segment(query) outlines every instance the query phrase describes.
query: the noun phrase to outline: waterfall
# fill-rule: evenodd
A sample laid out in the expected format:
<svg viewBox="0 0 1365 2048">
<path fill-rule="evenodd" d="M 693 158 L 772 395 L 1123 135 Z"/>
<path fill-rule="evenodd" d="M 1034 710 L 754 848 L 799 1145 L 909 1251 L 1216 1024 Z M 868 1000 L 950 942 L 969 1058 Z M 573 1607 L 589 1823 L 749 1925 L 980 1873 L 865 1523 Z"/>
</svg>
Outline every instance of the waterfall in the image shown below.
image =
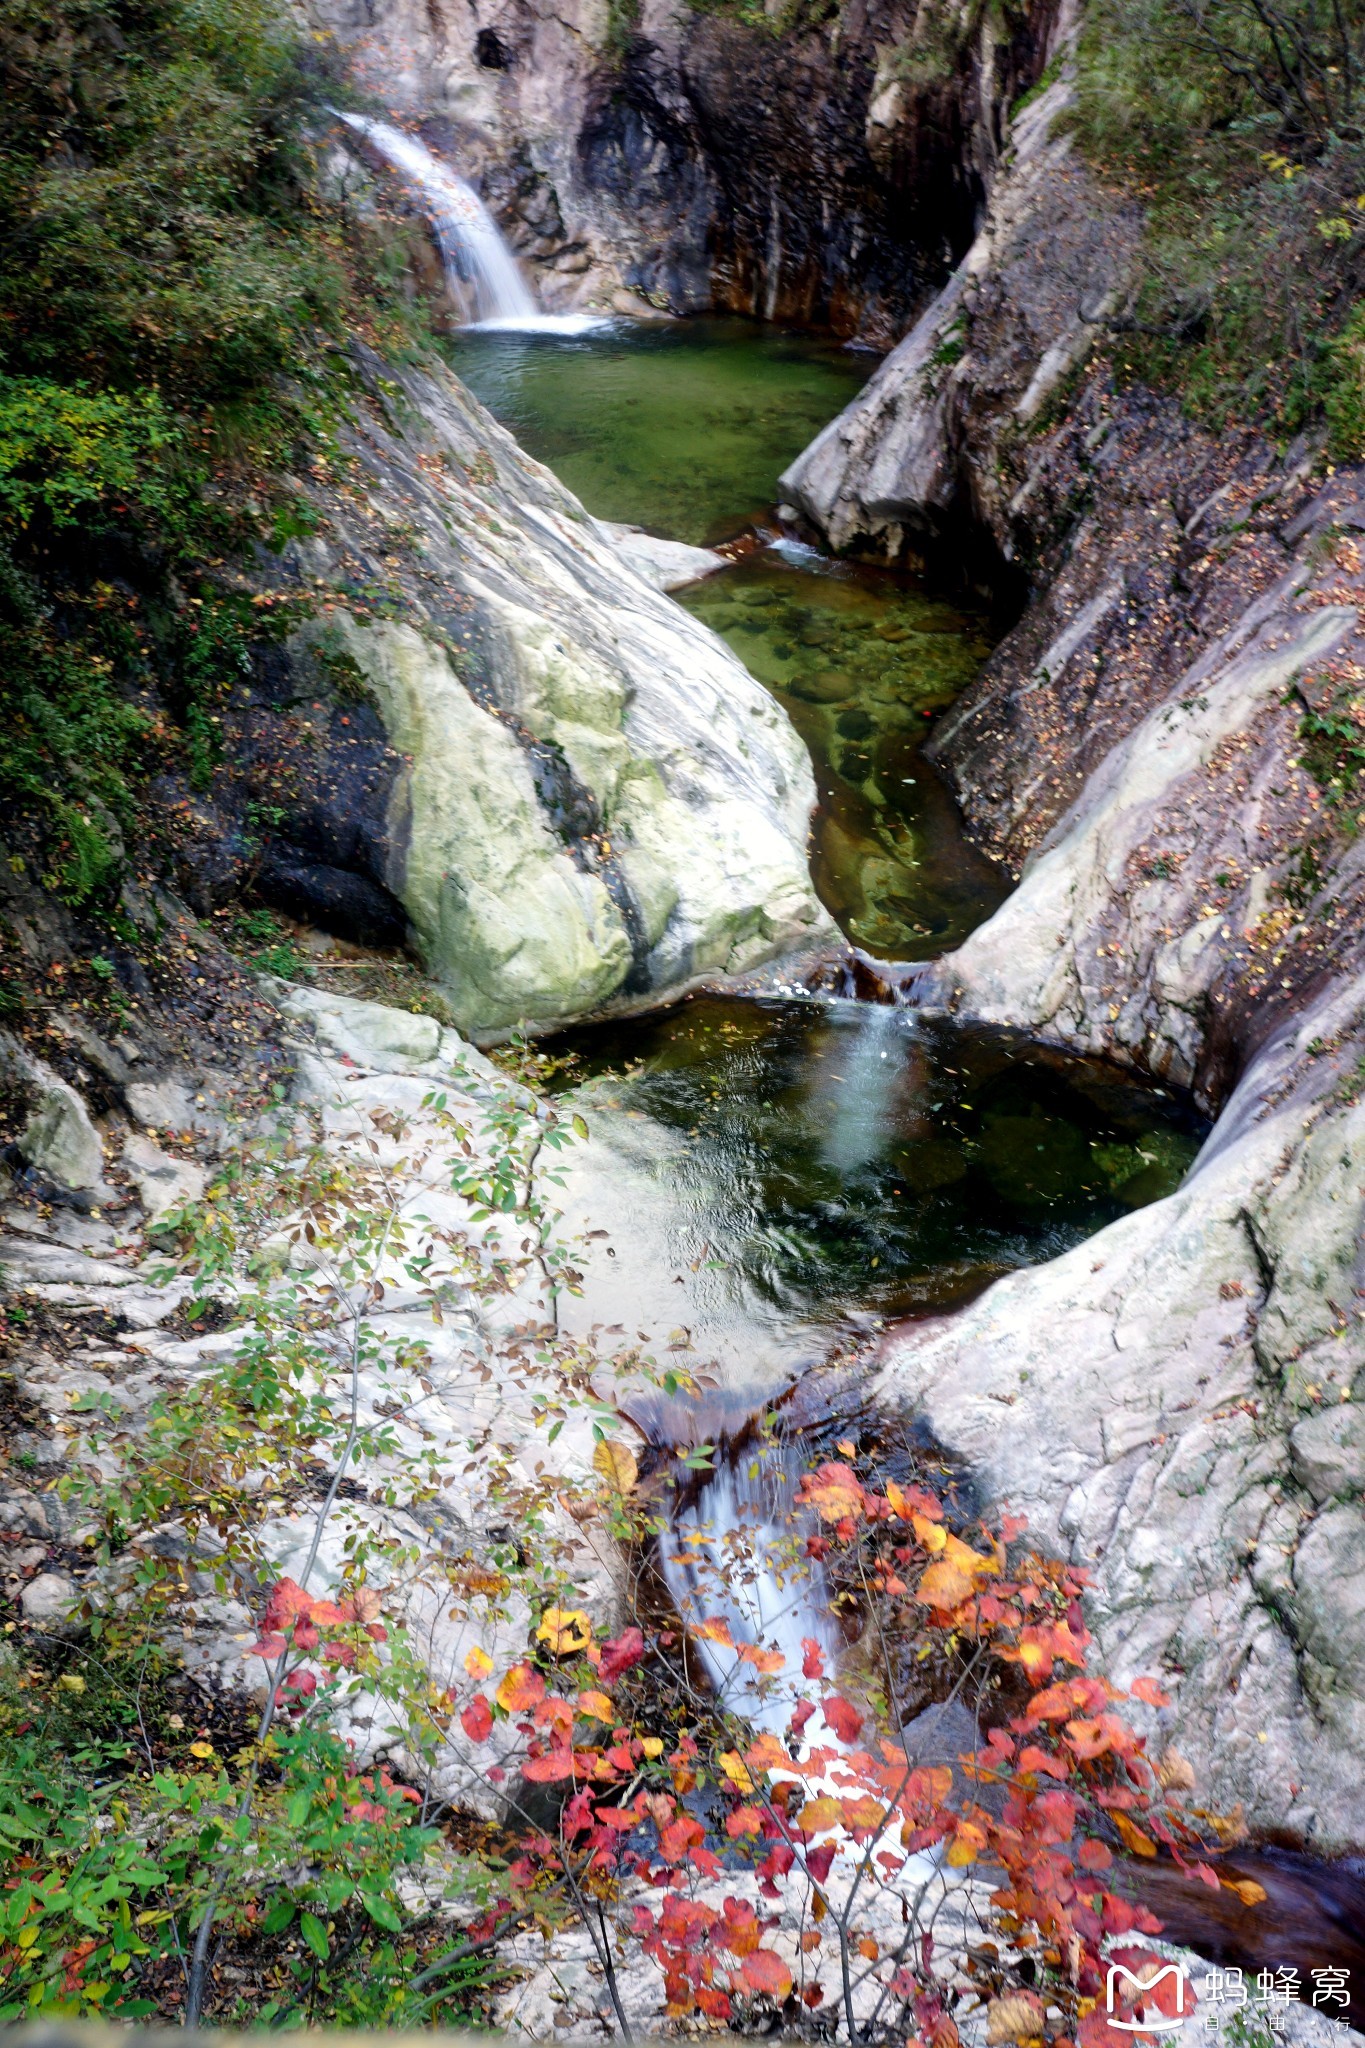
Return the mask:
<svg viewBox="0 0 1365 2048">
<path fill-rule="evenodd" d="M 434 231 L 449 286 L 468 326 L 519 331 L 575 334 L 606 324 L 601 315 L 552 315 L 541 312 L 491 214 L 477 194 L 415 136 L 385 121 L 347 112 L 338 117 L 363 138 L 397 172 L 417 198 Z"/>
<path fill-rule="evenodd" d="M 804 1466 L 795 1446 L 779 1442 L 744 1447 L 728 1456 L 718 1447 L 716 1470 L 687 1505 L 681 1507 L 659 1539 L 660 1564 L 667 1587 L 703 1661 L 718 1699 L 757 1728 L 784 1734 L 798 1698 L 820 1690 L 801 1679 L 806 1642 L 814 1640 L 832 1677 L 839 1637 L 830 1612 L 830 1592 L 822 1566 L 804 1555 L 805 1518 L 791 1506 Z M 785 1667 L 767 1678 L 738 1654 L 740 1644 L 781 1652 Z M 731 1648 L 697 1633 L 698 1623 L 724 1621 L 735 1646 Z M 831 1742 L 819 1715 L 808 1725 L 807 1736 Z"/>
</svg>

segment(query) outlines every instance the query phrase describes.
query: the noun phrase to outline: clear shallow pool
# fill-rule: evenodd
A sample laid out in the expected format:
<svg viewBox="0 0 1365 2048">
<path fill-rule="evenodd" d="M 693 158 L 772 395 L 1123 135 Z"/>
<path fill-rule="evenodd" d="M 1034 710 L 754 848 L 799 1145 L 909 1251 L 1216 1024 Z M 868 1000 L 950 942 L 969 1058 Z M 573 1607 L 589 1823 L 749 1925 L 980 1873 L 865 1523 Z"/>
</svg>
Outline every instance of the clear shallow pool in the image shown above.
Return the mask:
<svg viewBox="0 0 1365 2048">
<path fill-rule="evenodd" d="M 812 874 L 822 899 L 853 942 L 884 958 L 927 958 L 959 943 L 1005 897 L 1006 885 L 999 873 L 966 842 L 952 797 L 920 752 L 931 719 L 971 679 L 991 649 L 984 620 L 930 596 L 917 582 L 876 569 L 843 563 L 789 543 L 762 551 L 682 595 L 689 609 L 715 628 L 783 704 L 811 753 L 820 798 L 812 838 Z"/>
<path fill-rule="evenodd" d="M 829 419 L 854 397 L 875 365 L 875 358 L 738 320 L 641 323 L 622 320 L 582 337 L 464 332 L 446 345 L 455 371 L 530 453 L 547 464 L 596 516 L 640 525 L 658 535 L 702 545 L 733 537 L 770 510 L 778 475 Z"/>
<path fill-rule="evenodd" d="M 905 1011 L 841 1002 L 695 999 L 665 1014 L 582 1030 L 556 1043 L 575 1056 L 561 1083 L 601 1131 L 617 1116 L 652 1119 L 674 1138 L 663 1155 L 676 1255 L 746 1318 L 773 1331 L 930 1309 L 967 1296 L 995 1274 L 1056 1255 L 1123 1213 L 1173 1189 L 1192 1160 L 1201 1132 L 1179 1103 L 1107 1069 L 1003 1035 L 923 1023 Z M 682 602 L 721 635 L 784 705 L 811 752 L 820 800 L 812 834 L 812 872 L 822 898 L 854 942 L 887 959 L 924 959 L 956 945 L 1001 902 L 1008 884 L 967 842 L 950 795 L 920 754 L 931 720 L 976 673 L 991 647 L 988 620 L 901 574 L 827 558 L 788 535 L 683 593 Z M 704 321 L 566 337 L 467 333 L 450 344 L 456 370 L 533 454 L 549 463 L 592 512 L 693 542 L 729 538 L 758 523 L 774 538 L 777 475 L 865 380 L 868 360 L 744 323 Z"/>
<path fill-rule="evenodd" d="M 885 1005 L 696 998 L 660 1016 L 597 1027 L 558 1040 L 555 1050 L 576 1052 L 575 1097 L 588 1116 L 615 1109 L 641 1112 L 689 1140 L 673 1170 L 690 1240 L 677 1251 L 718 1261 L 766 1319 L 838 1324 L 852 1308 L 887 1315 L 921 1312 L 969 1294 L 1000 1272 L 1058 1255 L 1113 1219 L 1174 1189 L 1194 1157 L 1203 1129 L 1179 1100 L 1136 1086 L 1111 1067 L 1058 1054 L 1012 1034 L 928 1023 Z"/>
</svg>

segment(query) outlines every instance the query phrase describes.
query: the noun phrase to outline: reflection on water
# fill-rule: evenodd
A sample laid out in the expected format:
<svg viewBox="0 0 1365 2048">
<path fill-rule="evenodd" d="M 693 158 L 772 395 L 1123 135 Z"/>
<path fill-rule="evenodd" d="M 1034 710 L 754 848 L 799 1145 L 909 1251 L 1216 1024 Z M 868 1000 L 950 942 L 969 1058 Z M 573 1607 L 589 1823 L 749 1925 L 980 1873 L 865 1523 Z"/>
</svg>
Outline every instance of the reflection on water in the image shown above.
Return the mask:
<svg viewBox="0 0 1365 2048">
<path fill-rule="evenodd" d="M 955 946 L 1002 901 L 1007 888 L 1000 874 L 965 841 L 954 803 L 920 751 L 930 715 L 949 703 L 990 652 L 983 621 L 929 597 L 915 581 L 872 568 L 831 561 L 808 549 L 787 544 L 758 554 L 685 593 L 686 606 L 723 636 L 747 666 L 781 701 L 811 753 L 820 797 L 812 845 L 812 875 L 822 899 L 854 943 L 886 958 L 921 959 Z"/>
<path fill-rule="evenodd" d="M 874 361 L 805 336 L 789 335 L 737 320 L 695 320 L 684 323 L 613 323 L 609 330 L 575 338 L 462 333 L 447 344 L 453 369 L 532 455 L 547 463 L 595 516 L 638 524 L 663 537 L 702 544 L 732 537 L 770 510 L 777 477 L 822 426 L 858 393 Z"/>
<path fill-rule="evenodd" d="M 854 1312 L 906 1313 L 960 1298 L 994 1274 L 1058 1254 L 1110 1220 L 1173 1189 L 1192 1160 L 1200 1132 L 1181 1103 L 1136 1086 L 1106 1065 L 1065 1057 L 1008 1034 L 927 1023 L 887 1005 L 696 998 L 661 1016 L 579 1032 L 561 1043 L 579 1054 L 577 1100 L 590 1119 L 603 1109 L 634 1110 L 682 1137 L 682 1157 L 669 1159 L 682 1209 L 695 1186 L 691 1255 L 714 1260 L 775 1323 L 837 1324 Z"/>
</svg>

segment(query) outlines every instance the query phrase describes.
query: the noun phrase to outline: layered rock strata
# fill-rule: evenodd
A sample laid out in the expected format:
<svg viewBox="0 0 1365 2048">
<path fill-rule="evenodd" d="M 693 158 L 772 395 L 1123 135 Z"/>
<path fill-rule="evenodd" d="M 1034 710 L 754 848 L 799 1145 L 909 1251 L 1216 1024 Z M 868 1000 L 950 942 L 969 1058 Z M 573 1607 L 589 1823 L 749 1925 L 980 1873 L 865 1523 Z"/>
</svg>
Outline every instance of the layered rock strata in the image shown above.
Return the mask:
<svg viewBox="0 0 1365 2048">
<path fill-rule="evenodd" d="M 1365 1838 L 1365 1430 L 1365 1214 L 1362 1203 L 1365 1001 L 1359 807 L 1349 735 L 1365 726 L 1361 474 L 1335 472 L 1305 443 L 1281 453 L 1246 428 L 1216 436 L 1125 374 L 1122 334 L 1142 223 L 1089 173 L 1064 122 L 1073 89 L 1065 72 L 1017 121 L 981 239 L 914 331 L 783 481 L 788 498 L 837 544 L 897 555 L 970 531 L 1028 596 L 1021 621 L 937 729 L 931 750 L 953 781 L 972 834 L 1021 878 L 1009 900 L 959 951 L 910 979 L 917 1000 L 1105 1054 L 1192 1089 L 1220 1121 L 1183 1189 L 1047 1266 L 1000 1281 L 966 1311 L 888 1339 L 878 1381 L 882 1399 L 917 1410 L 939 1441 L 1096 1575 L 1095 1612 L 1109 1670 L 1162 1674 L 1174 1699 L 1166 1718 L 1215 1803 L 1325 1849 Z"/>
</svg>

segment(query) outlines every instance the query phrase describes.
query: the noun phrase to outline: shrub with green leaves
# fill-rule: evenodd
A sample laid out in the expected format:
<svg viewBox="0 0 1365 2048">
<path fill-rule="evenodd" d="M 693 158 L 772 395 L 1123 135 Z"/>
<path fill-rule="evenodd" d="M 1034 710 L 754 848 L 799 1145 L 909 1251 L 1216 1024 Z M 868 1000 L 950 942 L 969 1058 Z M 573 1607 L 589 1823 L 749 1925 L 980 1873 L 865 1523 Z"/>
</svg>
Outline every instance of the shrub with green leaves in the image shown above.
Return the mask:
<svg viewBox="0 0 1365 2048">
<path fill-rule="evenodd" d="M 1286 436 L 1324 418 L 1338 458 L 1365 455 L 1365 414 L 1356 305 L 1365 283 L 1365 140 L 1360 121 L 1365 70 L 1365 11 L 1358 0 L 1256 0 L 1091 0 L 1080 39 L 1078 131 L 1083 145 L 1100 172 L 1139 193 L 1148 211 L 1143 267 L 1132 324 L 1121 333 L 1120 360 L 1135 372 L 1179 389 L 1191 407 L 1217 425 L 1229 419 L 1264 421 Z"/>
<path fill-rule="evenodd" d="M 246 631 L 189 646 L 183 593 L 212 594 L 213 567 L 241 543 L 298 532 L 303 514 L 277 479 L 328 434 L 349 393 L 345 336 L 354 328 L 401 347 L 415 330 L 382 235 L 346 221 L 323 194 L 315 161 L 327 134 L 327 104 L 345 90 L 322 51 L 270 0 L 14 0 L 0 22 L 0 422 L 0 788 L 35 826 L 45 879 L 75 903 L 94 898 L 119 870 L 119 821 L 127 822 L 138 777 L 158 760 L 184 752 L 201 786 L 213 766 L 203 698 L 240 664 Z M 145 714 L 157 700 L 171 705 L 169 727 Z M 221 668 L 202 673 L 210 650 Z"/>
</svg>

